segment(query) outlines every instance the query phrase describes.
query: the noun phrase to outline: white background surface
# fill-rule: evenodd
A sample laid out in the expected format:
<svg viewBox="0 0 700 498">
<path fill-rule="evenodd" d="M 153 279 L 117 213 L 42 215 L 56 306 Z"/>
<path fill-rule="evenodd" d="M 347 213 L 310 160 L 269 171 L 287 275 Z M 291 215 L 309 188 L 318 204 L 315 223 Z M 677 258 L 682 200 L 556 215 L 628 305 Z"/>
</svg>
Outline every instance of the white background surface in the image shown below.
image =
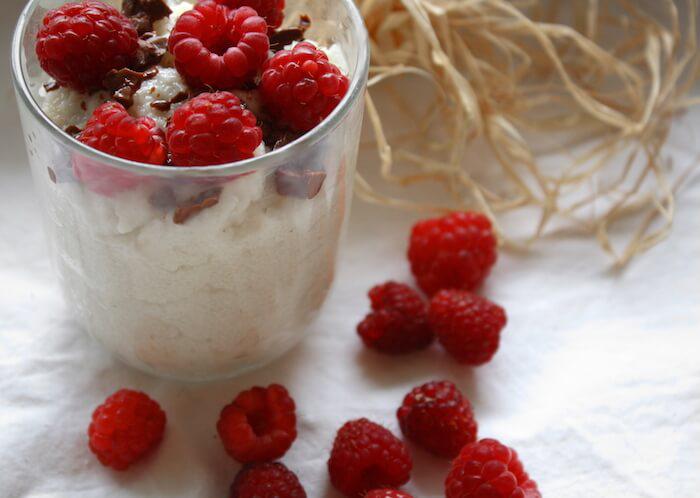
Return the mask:
<svg viewBox="0 0 700 498">
<path fill-rule="evenodd" d="M 483 293 L 506 307 L 510 320 L 494 362 L 475 370 L 455 365 L 438 347 L 398 360 L 363 350 L 353 328 L 367 310 L 366 290 L 385 279 L 410 280 L 404 253 L 407 234 L 414 217 L 356 202 L 336 284 L 324 312 L 303 344 L 269 368 L 232 381 L 211 385 L 179 384 L 142 375 L 119 364 L 78 329 L 65 310 L 49 267 L 7 70 L 9 35 L 21 1 L 3 2 L 0 149 L 0 497 L 152 497 L 223 498 L 238 466 L 225 455 L 214 428 L 220 409 L 244 388 L 281 381 L 289 387 L 298 404 L 299 438 L 283 461 L 299 474 L 310 498 L 339 496 L 329 487 L 325 465 L 336 429 L 347 419 L 366 416 L 398 432 L 394 414 L 404 394 L 413 386 L 429 380 L 447 378 L 456 381 L 473 402 L 482 437 L 495 437 L 516 448 L 546 498 L 634 497 L 695 498 L 700 494 L 700 176 L 696 174 L 683 190 L 673 235 L 620 272 L 608 271 L 606 259 L 590 240 L 573 238 L 548 240 L 529 255 L 503 253 Z M 142 389 L 161 403 L 169 418 L 165 441 L 154 456 L 126 473 L 115 473 L 100 466 L 87 449 L 85 433 L 93 407 L 121 386 Z M 408 488 L 418 498 L 442 497 L 442 483 L 448 464 L 414 448 L 415 474 Z M 687 165 L 699 151 L 700 112 L 694 111 L 675 135 L 674 162 Z M 374 163 L 361 160 L 361 168 L 367 172 Z"/>
</svg>

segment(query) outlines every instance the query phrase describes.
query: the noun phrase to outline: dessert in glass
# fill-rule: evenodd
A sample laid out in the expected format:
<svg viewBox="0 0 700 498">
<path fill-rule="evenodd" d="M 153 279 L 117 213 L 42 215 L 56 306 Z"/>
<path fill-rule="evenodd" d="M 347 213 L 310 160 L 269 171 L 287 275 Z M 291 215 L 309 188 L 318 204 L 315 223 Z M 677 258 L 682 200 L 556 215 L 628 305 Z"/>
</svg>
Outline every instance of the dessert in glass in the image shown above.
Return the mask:
<svg viewBox="0 0 700 498">
<path fill-rule="evenodd" d="M 339 240 L 349 213 L 368 68 L 368 39 L 353 0 L 192 0 L 88 0 L 69 3 L 55 0 L 31 0 L 20 17 L 13 42 L 13 73 L 32 174 L 43 209 L 47 237 L 65 298 L 81 326 L 127 364 L 157 375 L 186 380 L 205 380 L 229 377 L 260 366 L 286 352 L 300 340 L 321 309 L 333 279 Z"/>
</svg>

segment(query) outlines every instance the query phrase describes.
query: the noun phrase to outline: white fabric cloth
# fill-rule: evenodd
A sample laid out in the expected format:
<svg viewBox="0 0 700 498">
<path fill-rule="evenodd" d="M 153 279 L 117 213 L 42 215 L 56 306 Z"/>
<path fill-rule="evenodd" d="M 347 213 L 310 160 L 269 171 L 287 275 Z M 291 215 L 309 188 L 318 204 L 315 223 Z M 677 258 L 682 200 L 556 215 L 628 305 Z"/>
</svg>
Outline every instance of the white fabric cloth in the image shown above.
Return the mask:
<svg viewBox="0 0 700 498">
<path fill-rule="evenodd" d="M 347 419 L 366 416 L 399 433 L 394 413 L 406 391 L 427 380 L 448 378 L 456 382 L 474 403 L 482 437 L 495 437 L 516 448 L 546 498 L 634 497 L 647 498 L 697 498 L 700 487 L 700 247 L 700 177 L 690 181 L 683 192 L 672 237 L 619 272 L 607 271 L 607 261 L 590 240 L 572 238 L 546 241 L 529 254 L 503 253 L 483 293 L 506 307 L 510 320 L 494 362 L 474 370 L 453 363 L 438 347 L 399 360 L 364 351 L 353 329 L 367 309 L 366 290 L 386 279 L 411 280 L 403 252 L 413 216 L 356 202 L 334 289 L 324 311 L 304 343 L 272 366 L 228 382 L 204 385 L 181 384 L 149 377 L 121 365 L 78 329 L 65 310 L 48 263 L 8 76 L 1 87 L 0 170 L 0 496 L 4 498 L 115 498 L 140 497 L 223 498 L 238 467 L 224 452 L 214 427 L 220 410 L 243 388 L 282 381 L 290 390 L 298 404 L 299 438 L 283 461 L 299 475 L 311 498 L 340 496 L 329 485 L 325 464 L 336 429 Z M 164 444 L 151 458 L 124 474 L 103 468 L 87 450 L 85 433 L 93 407 L 121 386 L 142 389 L 158 400 L 169 416 Z M 412 447 L 416 466 L 408 489 L 418 498 L 440 497 L 448 464 Z M 686 165 L 698 151 L 692 140 L 699 135 L 700 112 L 695 111 L 679 129 L 673 159 Z M 3 60 L 7 60 L 6 39 L 17 12 L 6 12 L 2 20 Z M 14 0 L 7 8 L 18 10 L 21 2 Z"/>
</svg>

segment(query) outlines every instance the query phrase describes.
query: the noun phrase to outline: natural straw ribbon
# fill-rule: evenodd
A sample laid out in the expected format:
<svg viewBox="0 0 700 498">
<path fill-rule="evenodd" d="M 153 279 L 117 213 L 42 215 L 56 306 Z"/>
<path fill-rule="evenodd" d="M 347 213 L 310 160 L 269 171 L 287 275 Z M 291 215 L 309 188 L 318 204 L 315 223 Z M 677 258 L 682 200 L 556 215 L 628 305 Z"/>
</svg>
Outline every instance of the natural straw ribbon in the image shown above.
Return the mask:
<svg viewBox="0 0 700 498">
<path fill-rule="evenodd" d="M 370 32 L 372 54 L 367 111 L 379 155 L 381 179 L 393 184 L 412 185 L 436 181 L 445 187 L 450 199 L 439 206 L 411 200 L 410 195 L 392 196 L 380 192 L 382 187 L 357 176 L 357 192 L 366 200 L 395 207 L 430 212 L 477 208 L 490 215 L 504 245 L 523 248 L 558 228 L 576 228 L 594 236 L 619 266 L 666 237 L 673 221 L 675 194 L 686 175 L 673 173 L 662 153 L 674 115 L 700 101 L 689 93 L 700 76 L 700 56 L 697 45 L 698 0 L 685 0 L 683 17 L 674 1 L 594 0 L 357 0 Z M 417 129 L 389 138 L 375 100 L 380 84 L 409 76 L 424 78 L 436 89 L 434 102 L 427 114 L 420 116 L 411 104 L 398 103 Z M 487 144 L 499 168 L 498 181 L 487 181 L 479 170 L 463 161 L 469 147 L 477 138 Z M 505 215 L 520 212 L 535 216 L 534 230 L 527 237 L 515 237 L 506 227 Z M 631 232 L 615 229 L 615 223 L 631 217 L 638 226 L 618 250 L 612 237 Z M 556 167 L 544 164 L 543 158 L 556 152 L 561 159 Z M 548 150 L 535 145 L 557 136 L 559 145 Z M 429 133 L 431 129 L 442 129 L 442 137 Z"/>
</svg>

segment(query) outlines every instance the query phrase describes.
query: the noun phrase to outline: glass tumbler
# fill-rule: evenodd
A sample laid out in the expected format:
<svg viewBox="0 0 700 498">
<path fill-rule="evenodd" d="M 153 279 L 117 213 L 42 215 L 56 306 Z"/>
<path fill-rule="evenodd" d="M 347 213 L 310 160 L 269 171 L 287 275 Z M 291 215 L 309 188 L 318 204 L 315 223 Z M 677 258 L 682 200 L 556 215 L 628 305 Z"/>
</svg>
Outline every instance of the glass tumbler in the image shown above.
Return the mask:
<svg viewBox="0 0 700 498">
<path fill-rule="evenodd" d="M 347 61 L 350 86 L 346 96 L 326 120 L 298 140 L 258 157 L 230 164 L 184 168 L 141 164 L 106 155 L 83 145 L 49 119 L 41 109 L 42 86 L 48 78 L 40 68 L 34 51 L 35 37 L 45 12 L 66 2 L 55 0 L 30 0 L 18 22 L 12 49 L 13 75 L 35 188 L 43 208 L 46 235 L 65 298 L 81 326 L 127 364 L 157 375 L 185 380 L 206 380 L 230 377 L 261 366 L 286 352 L 302 338 L 322 306 L 333 279 L 339 240 L 349 214 L 369 62 L 369 48 L 363 21 L 352 0 L 287 0 L 287 18 L 291 24 L 302 13 L 313 20 L 306 37 L 327 46 L 337 45 Z"/>
</svg>

